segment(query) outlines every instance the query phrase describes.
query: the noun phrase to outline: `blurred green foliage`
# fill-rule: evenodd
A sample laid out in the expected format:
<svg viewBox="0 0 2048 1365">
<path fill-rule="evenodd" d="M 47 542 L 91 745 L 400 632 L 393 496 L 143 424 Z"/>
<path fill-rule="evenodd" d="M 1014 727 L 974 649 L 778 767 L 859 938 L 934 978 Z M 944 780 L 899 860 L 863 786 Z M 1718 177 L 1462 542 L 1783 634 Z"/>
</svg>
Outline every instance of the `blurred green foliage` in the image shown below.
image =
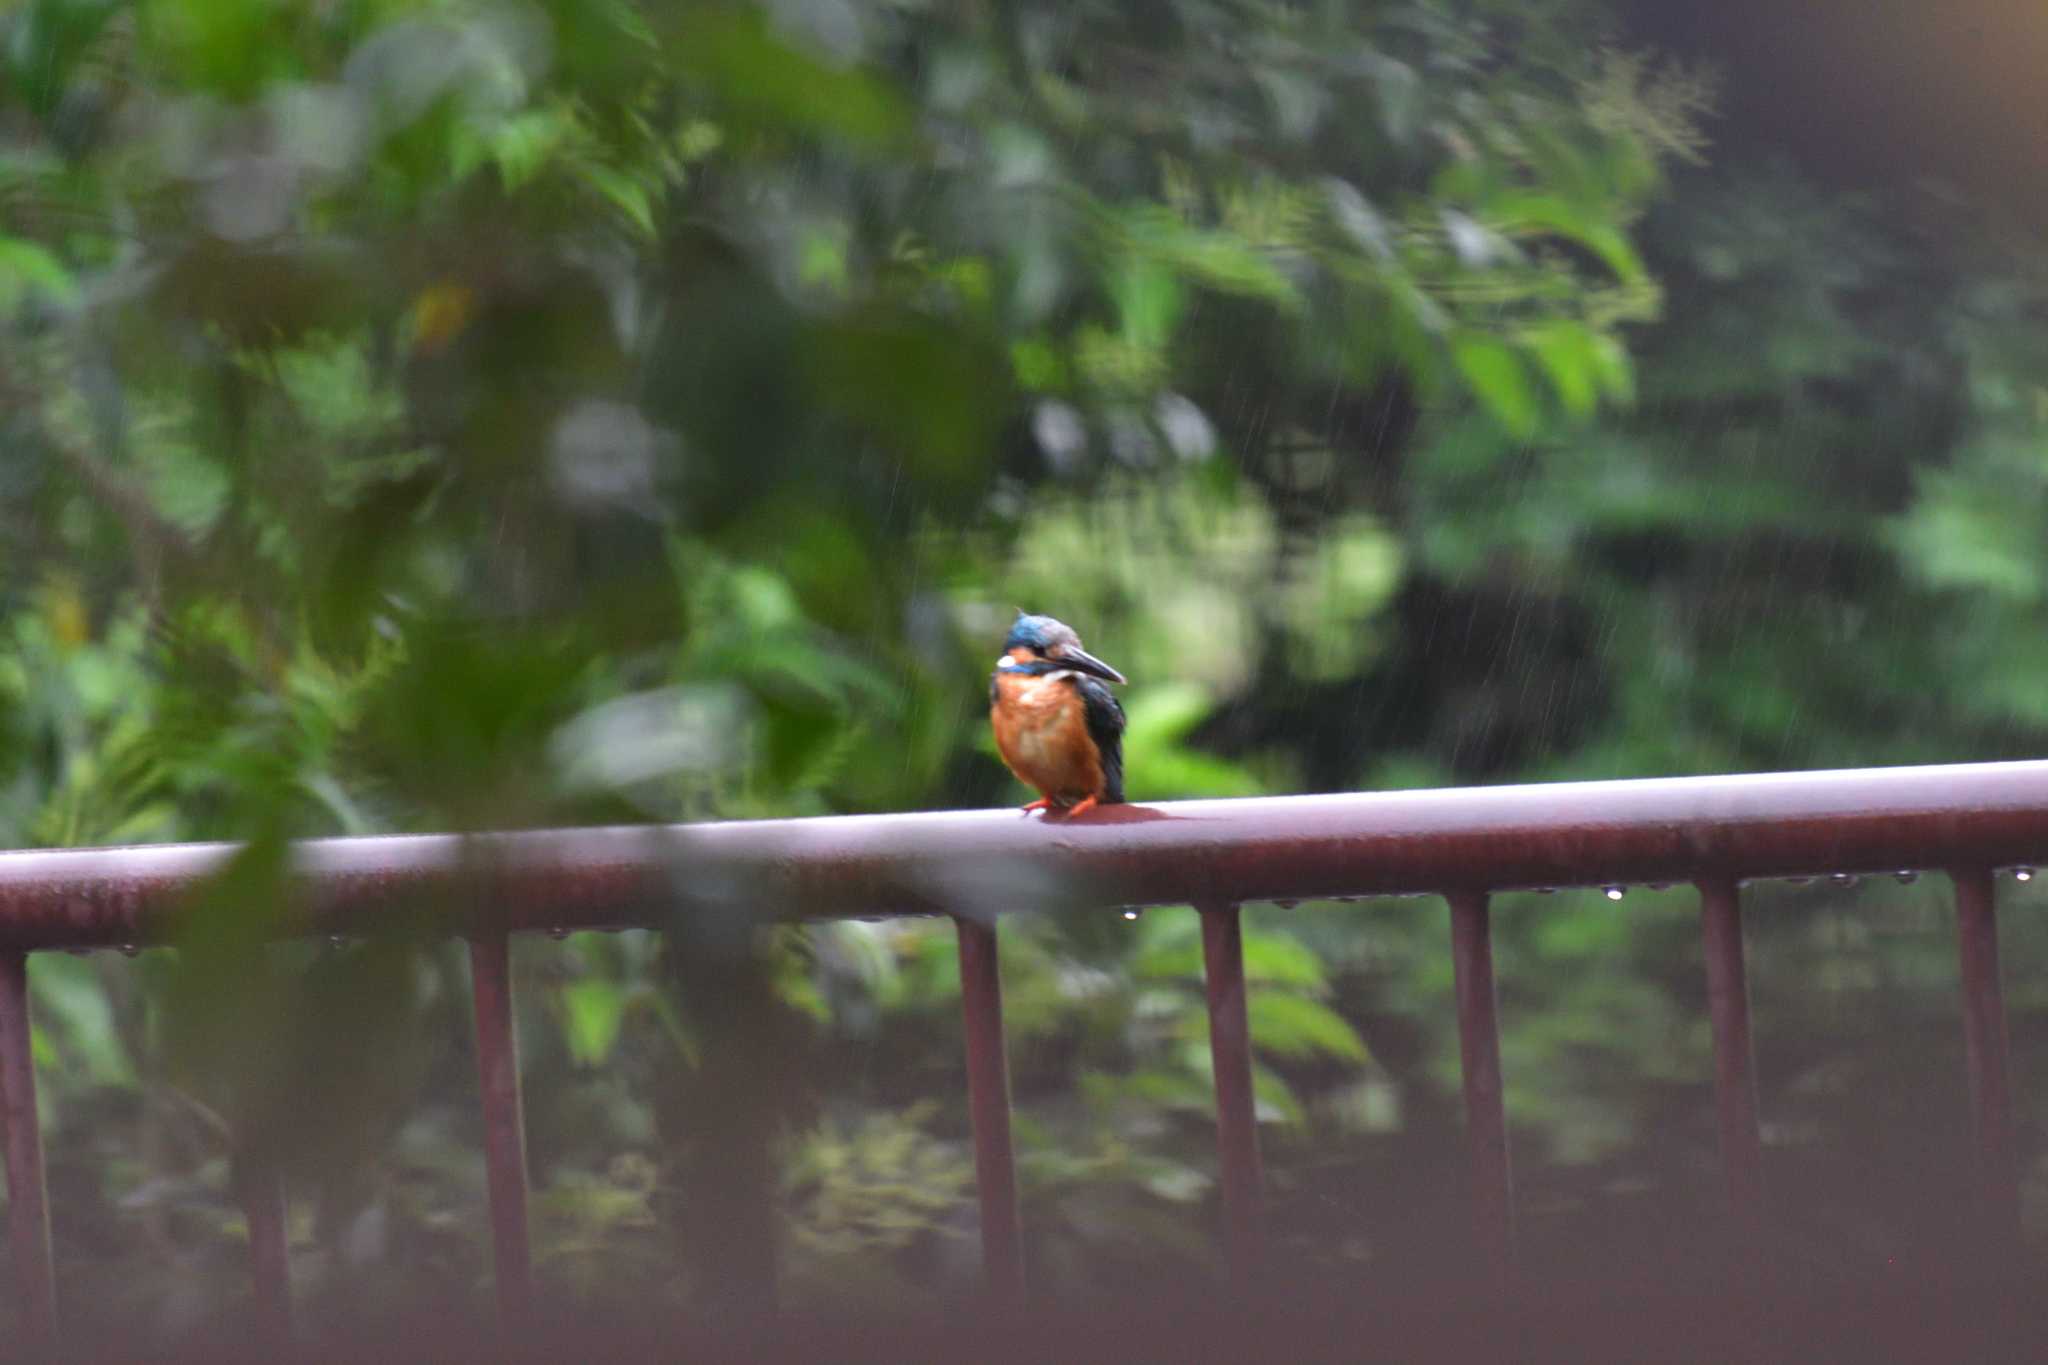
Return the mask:
<svg viewBox="0 0 2048 1365">
<path fill-rule="evenodd" d="M 258 1133 L 292 1161 L 301 1289 L 319 1313 L 480 1289 L 487 1265 L 461 953 L 447 944 L 262 946 L 285 840 L 304 835 L 996 805 L 1017 795 L 985 735 L 982 680 L 1013 606 L 1055 612 L 1127 673 L 1133 799 L 2011 756 L 2048 735 L 2044 296 L 2040 263 L 1932 193 L 1840 199 L 1740 152 L 1703 171 L 1711 79 L 1621 44 L 1597 1 L 1414 0 L 1363 5 L 787 2 L 14 0 L 0 18 L 0 845 L 251 840 L 177 950 L 34 965 L 63 1274 L 117 1314 L 175 1329 L 239 1291 L 225 1153 Z M 1190 915 L 1007 923 L 1005 967 L 1035 1272 L 1069 1289 L 1210 1258 L 1209 1060 Z M 1455 1033 L 1440 914 L 1401 903 L 1254 911 L 1247 935 L 1260 1100 L 1286 1253 L 1309 1265 L 1391 1264 L 1456 1194 Z M 806 1025 L 780 1157 L 790 1292 L 822 1302 L 948 1294 L 974 1273 L 950 930 L 915 923 L 825 926 L 775 942 L 775 992 Z M 1711 1144 L 1704 1029 L 1688 914 L 1641 892 L 1625 904 L 1514 897 L 1499 916 L 1508 1094 L 1533 1222 L 1600 1228 L 1633 1190 L 1698 1190 Z M 541 1272 L 586 1300 L 684 1292 L 671 1251 L 692 1194 L 676 1152 L 702 1023 L 664 984 L 656 935 L 521 944 L 519 961 Z M 1815 1240 L 1885 1255 L 1909 1220 L 1842 1213 L 1901 1156 L 1907 1091 L 1945 1073 L 1947 949 L 1928 890 L 1767 891 L 1754 935 L 1772 1158 L 1805 1175 Z M 2037 1031 L 2046 1000 L 2015 990 L 2016 1031 Z M 2048 945 L 2008 935 L 2020 975 Z"/>
</svg>

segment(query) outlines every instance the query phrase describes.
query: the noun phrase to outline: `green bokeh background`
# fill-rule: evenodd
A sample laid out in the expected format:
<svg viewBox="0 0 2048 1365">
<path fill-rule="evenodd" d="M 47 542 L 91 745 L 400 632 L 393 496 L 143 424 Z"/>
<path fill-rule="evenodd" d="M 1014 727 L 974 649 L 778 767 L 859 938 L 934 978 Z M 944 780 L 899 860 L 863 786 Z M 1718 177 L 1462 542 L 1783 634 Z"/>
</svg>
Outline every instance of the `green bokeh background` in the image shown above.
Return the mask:
<svg viewBox="0 0 2048 1365">
<path fill-rule="evenodd" d="M 485 1303 L 488 1258 L 463 956 L 442 942 L 261 947 L 284 840 L 311 835 L 981 807 L 1023 800 L 986 737 L 984 676 L 1014 607 L 1056 613 L 1126 674 L 1132 800 L 2026 757 L 2048 737 L 2048 289 L 2035 241 L 1961 193 L 1904 178 L 1845 193 L 1751 139 L 1715 145 L 1713 108 L 1745 79 L 1641 47 L 1598 0 L 1302 4 L 790 0 L 669 6 L 619 0 L 18 0 L 0 7 L 0 846 L 250 840 L 177 949 L 34 960 L 37 1054 L 64 1296 L 150 1330 L 183 1331 L 246 1292 L 226 1155 L 239 1132 L 286 1144 L 299 1294 L 312 1327 L 372 1304 Z M 1758 887 L 1750 935 L 1767 1157 L 1790 1254 L 1826 1273 L 1912 1262 L 1959 1213 L 1966 1117 L 1946 888 L 1933 878 Z M 1688 895 L 1503 897 L 1497 916 L 1504 1055 L 1525 1237 L 1560 1267 L 1680 1264 L 1715 1199 L 1709 1041 Z M 1455 1029 L 1442 907 L 1409 900 L 1250 910 L 1247 947 L 1277 1254 L 1297 1268 L 1397 1282 L 1455 1257 L 1462 1216 Z M 818 1305 L 943 1303 L 975 1278 L 951 930 L 910 921 L 778 933 L 759 962 L 787 1019 L 772 1086 L 786 1298 Z M 1057 1294 L 1215 1273 L 1208 1059 L 1191 913 L 1013 920 L 1002 941 L 1033 1277 Z M 540 1275 L 579 1303 L 692 1298 L 693 1121 L 717 1024 L 649 933 L 517 945 Z M 2032 1234 L 2048 1237 L 2037 1120 L 2048 1009 L 2039 895 L 2013 885 L 2004 936 Z"/>
</svg>

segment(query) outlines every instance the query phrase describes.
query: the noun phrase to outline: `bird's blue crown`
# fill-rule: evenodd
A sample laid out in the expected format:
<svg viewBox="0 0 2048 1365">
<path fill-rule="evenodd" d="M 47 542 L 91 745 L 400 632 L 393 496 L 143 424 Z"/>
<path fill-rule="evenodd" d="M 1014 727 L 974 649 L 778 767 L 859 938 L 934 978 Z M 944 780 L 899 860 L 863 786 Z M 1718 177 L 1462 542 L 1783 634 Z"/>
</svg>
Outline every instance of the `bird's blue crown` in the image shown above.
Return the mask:
<svg viewBox="0 0 2048 1365">
<path fill-rule="evenodd" d="M 1049 616 L 1025 614 L 1020 611 L 1004 644 L 1005 651 L 1020 647 L 1044 650 L 1068 631 L 1061 622 Z"/>
</svg>

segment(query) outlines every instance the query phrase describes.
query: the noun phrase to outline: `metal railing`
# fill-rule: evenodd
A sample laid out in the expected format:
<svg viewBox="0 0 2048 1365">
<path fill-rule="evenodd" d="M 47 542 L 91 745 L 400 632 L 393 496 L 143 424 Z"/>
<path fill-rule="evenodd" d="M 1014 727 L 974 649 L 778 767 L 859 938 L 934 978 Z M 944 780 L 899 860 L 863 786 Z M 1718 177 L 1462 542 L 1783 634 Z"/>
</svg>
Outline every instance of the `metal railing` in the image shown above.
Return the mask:
<svg viewBox="0 0 2048 1365">
<path fill-rule="evenodd" d="M 695 907 L 744 905 L 773 920 L 942 915 L 955 919 L 984 1270 L 998 1300 L 1021 1299 L 1024 1281 L 995 927 L 997 913 L 1190 904 L 1202 917 L 1227 1261 L 1237 1275 L 1259 1264 L 1261 1181 L 1239 908 L 1243 902 L 1432 893 L 1448 901 L 1475 1226 L 1490 1268 L 1505 1282 L 1514 1262 L 1513 1199 L 1492 971 L 1489 895 L 1513 889 L 1692 882 L 1699 892 L 1720 1138 L 1729 1204 L 1739 1219 L 1756 1220 L 1764 1196 L 1741 926 L 1741 885 L 1752 878 L 1944 871 L 1954 888 L 1978 1186 L 1988 1215 L 2016 1232 L 2017 1202 L 2005 1018 L 1998 976 L 1994 873 L 2048 861 L 2048 761 L 1117 806 L 1068 823 L 992 811 L 456 836 L 407 836 L 310 841 L 294 848 L 286 934 L 377 934 L 434 890 L 461 889 L 444 932 L 469 939 L 495 1273 L 501 1313 L 516 1320 L 531 1299 L 526 1177 L 507 940 L 511 933 L 666 925 Z M 0 854 L 0 1114 L 5 1120 L 13 1256 L 28 1332 L 48 1340 L 55 1330 L 54 1288 L 29 1030 L 26 960 L 32 951 L 167 943 L 190 891 L 234 853 L 230 844 Z M 280 1332 L 290 1314 L 283 1191 L 275 1174 L 251 1165 L 234 1182 L 248 1218 L 257 1301 Z"/>
</svg>

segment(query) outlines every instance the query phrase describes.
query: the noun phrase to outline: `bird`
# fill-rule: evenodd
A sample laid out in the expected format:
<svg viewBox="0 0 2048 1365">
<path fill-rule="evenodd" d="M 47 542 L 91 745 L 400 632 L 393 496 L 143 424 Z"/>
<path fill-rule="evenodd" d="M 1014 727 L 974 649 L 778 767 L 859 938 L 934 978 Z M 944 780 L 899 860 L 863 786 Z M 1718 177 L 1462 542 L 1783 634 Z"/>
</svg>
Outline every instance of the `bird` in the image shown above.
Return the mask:
<svg viewBox="0 0 2048 1365">
<path fill-rule="evenodd" d="M 1055 618 L 1018 611 L 990 680 L 991 722 L 998 750 L 1013 774 L 1042 794 L 1022 810 L 1063 811 L 1067 819 L 1124 800 L 1122 746 L 1126 715 L 1106 683 L 1125 684 L 1124 675 L 1085 651 L 1075 630 Z"/>
</svg>

